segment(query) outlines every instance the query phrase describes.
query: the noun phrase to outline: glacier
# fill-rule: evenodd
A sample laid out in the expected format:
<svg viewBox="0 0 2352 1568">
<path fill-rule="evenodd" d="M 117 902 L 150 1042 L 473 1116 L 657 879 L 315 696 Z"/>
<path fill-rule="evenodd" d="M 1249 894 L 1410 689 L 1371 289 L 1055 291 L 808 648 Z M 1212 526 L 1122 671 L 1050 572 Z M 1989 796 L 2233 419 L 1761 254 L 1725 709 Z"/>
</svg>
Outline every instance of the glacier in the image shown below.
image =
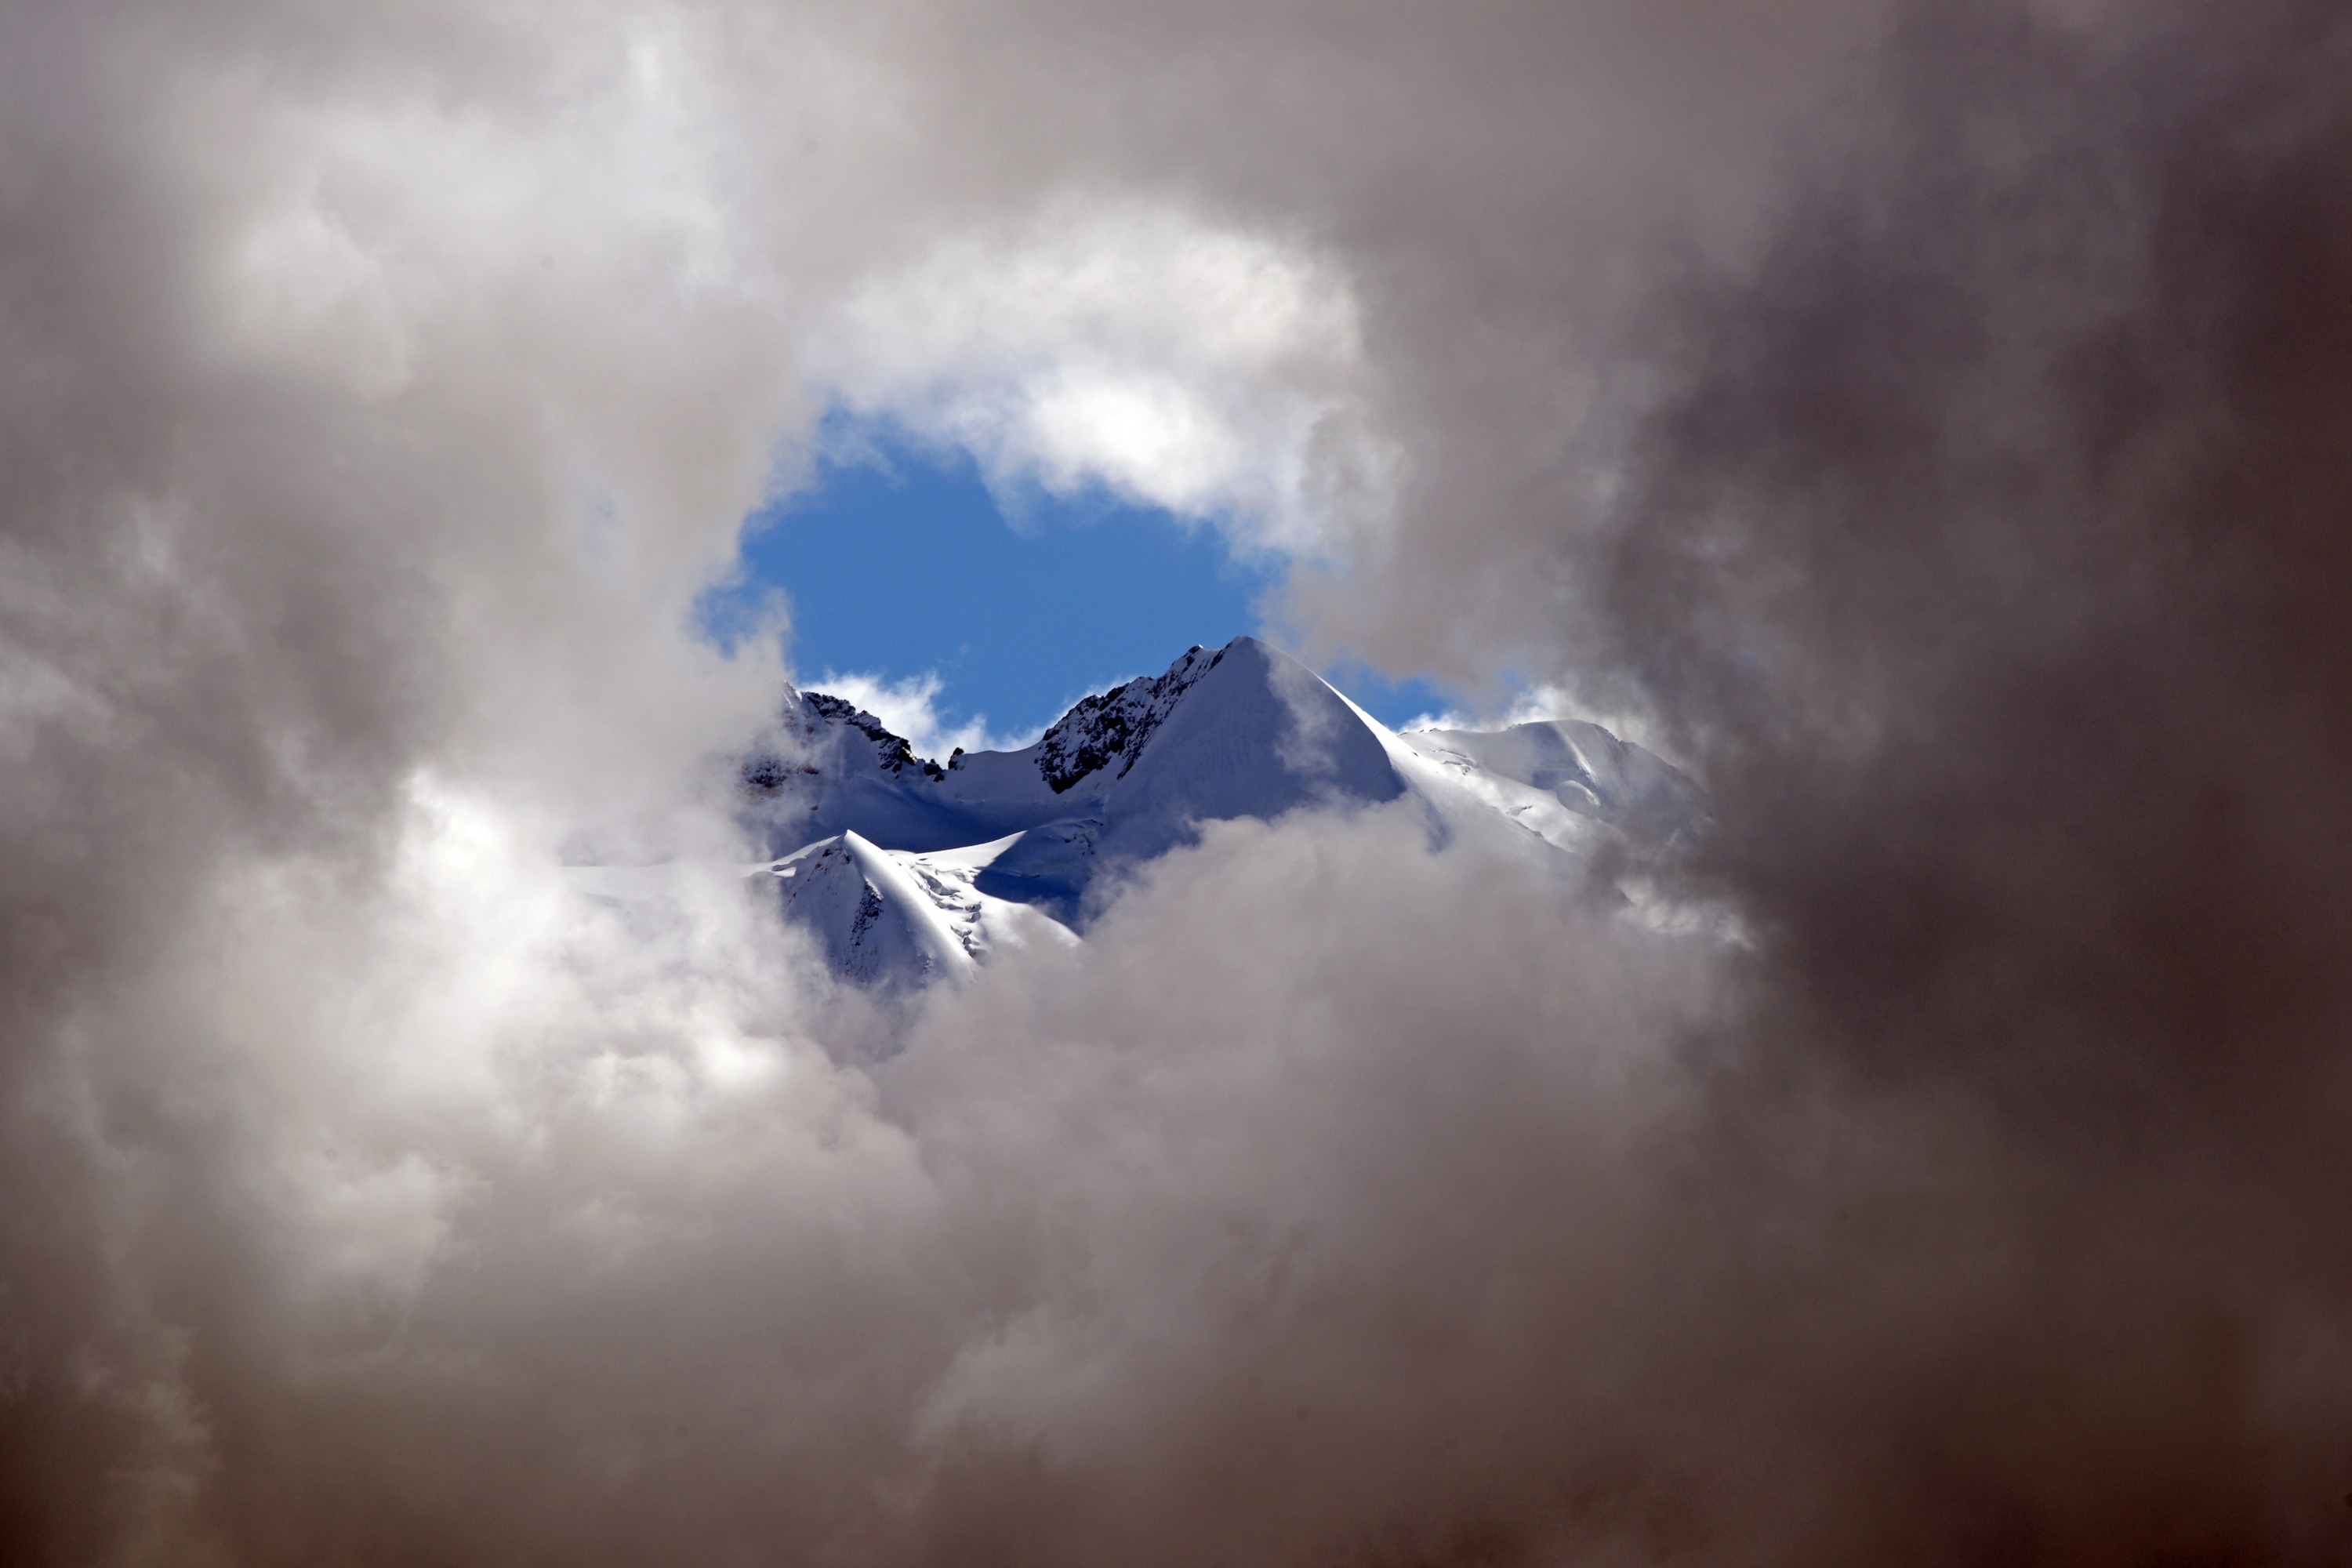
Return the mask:
<svg viewBox="0 0 2352 1568">
<path fill-rule="evenodd" d="M 1412 803 L 1434 834 L 1502 833 L 1533 852 L 1580 859 L 1603 844 L 1668 847 L 1702 819 L 1692 781 L 1659 758 L 1589 721 L 1548 720 L 1494 731 L 1387 729 L 1299 661 L 1246 635 L 1213 650 L 1192 647 L 1164 671 L 1082 700 L 1028 747 L 925 759 L 874 716 L 833 695 L 788 689 L 777 728 L 740 763 L 738 795 L 742 823 L 771 857 L 750 874 L 772 882 L 781 912 L 811 931 L 838 976 L 861 986 L 898 993 L 969 978 L 994 952 L 1033 942 L 1077 942 L 1103 889 L 1221 819 L 1277 817 L 1297 808 Z"/>
</svg>

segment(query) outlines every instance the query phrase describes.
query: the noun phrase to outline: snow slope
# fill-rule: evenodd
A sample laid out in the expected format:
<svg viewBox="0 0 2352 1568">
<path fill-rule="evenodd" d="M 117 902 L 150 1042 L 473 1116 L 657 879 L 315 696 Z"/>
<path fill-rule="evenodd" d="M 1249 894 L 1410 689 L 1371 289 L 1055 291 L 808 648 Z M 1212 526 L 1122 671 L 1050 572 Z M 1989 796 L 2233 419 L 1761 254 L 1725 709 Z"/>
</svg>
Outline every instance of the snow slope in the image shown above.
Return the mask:
<svg viewBox="0 0 2352 1568">
<path fill-rule="evenodd" d="M 836 973 L 859 984 L 894 989 L 940 979 L 968 980 L 976 963 L 995 948 L 1039 940 L 1076 941 L 1069 930 L 1034 908 L 978 891 L 973 882 L 1012 839 L 929 854 L 886 851 L 853 830 L 801 847 L 761 869 L 777 883 L 780 904 L 787 917 L 810 928 L 823 945 Z"/>
<path fill-rule="evenodd" d="M 1547 794 L 1575 814 L 1658 836 L 1670 836 L 1696 822 L 1701 813 L 1696 791 L 1683 773 L 1643 749 L 1618 738 L 1596 723 L 1559 719 L 1527 723 L 1495 731 L 1437 729 L 1412 732 L 1404 739 L 1414 751 L 1463 775 L 1480 774 L 1515 782 Z"/>
<path fill-rule="evenodd" d="M 1028 748 L 923 760 L 872 716 L 825 694 L 790 692 L 775 742 L 753 753 L 742 769 L 745 816 L 774 859 L 768 868 L 787 916 L 814 930 L 838 972 L 861 984 L 898 988 L 964 976 L 996 945 L 1034 940 L 1074 940 L 1097 879 L 1188 842 L 1203 822 L 1237 817 L 1272 818 L 1306 805 L 1386 803 L 1411 795 L 1439 831 L 1517 829 L 1532 848 L 1575 851 L 1614 833 L 1664 840 L 1698 817 L 1695 793 L 1677 772 L 1595 725 L 1559 721 L 1496 731 L 1434 731 L 1402 735 L 1378 723 L 1304 666 L 1247 636 L 1214 651 L 1192 647 L 1165 671 L 1082 700 Z"/>
</svg>

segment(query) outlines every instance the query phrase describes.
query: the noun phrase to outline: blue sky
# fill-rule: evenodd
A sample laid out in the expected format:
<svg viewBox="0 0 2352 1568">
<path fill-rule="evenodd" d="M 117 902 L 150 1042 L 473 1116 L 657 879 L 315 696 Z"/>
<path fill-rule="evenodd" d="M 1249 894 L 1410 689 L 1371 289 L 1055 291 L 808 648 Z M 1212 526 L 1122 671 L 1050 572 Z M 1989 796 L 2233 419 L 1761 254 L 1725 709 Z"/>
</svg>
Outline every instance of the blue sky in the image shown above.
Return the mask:
<svg viewBox="0 0 2352 1568">
<path fill-rule="evenodd" d="M 829 669 L 876 676 L 888 683 L 935 673 L 941 686 L 932 704 L 948 728 L 983 714 L 996 735 L 1030 731 L 1052 721 L 1082 693 L 1133 674 L 1159 672 L 1193 643 L 1213 646 L 1261 627 L 1252 606 L 1276 581 L 1270 570 L 1233 561 L 1214 531 L 1102 496 L 1064 499 L 1038 490 L 1019 497 L 1011 521 L 967 455 L 835 423 L 814 484 L 751 519 L 743 541 L 744 582 L 705 600 L 706 625 L 721 638 L 763 593 L 781 588 L 792 605 L 791 665 L 804 682 Z M 1375 715 L 1394 723 L 1447 705 L 1447 693 L 1416 680 L 1392 686 L 1345 670 L 1341 685 Z"/>
</svg>

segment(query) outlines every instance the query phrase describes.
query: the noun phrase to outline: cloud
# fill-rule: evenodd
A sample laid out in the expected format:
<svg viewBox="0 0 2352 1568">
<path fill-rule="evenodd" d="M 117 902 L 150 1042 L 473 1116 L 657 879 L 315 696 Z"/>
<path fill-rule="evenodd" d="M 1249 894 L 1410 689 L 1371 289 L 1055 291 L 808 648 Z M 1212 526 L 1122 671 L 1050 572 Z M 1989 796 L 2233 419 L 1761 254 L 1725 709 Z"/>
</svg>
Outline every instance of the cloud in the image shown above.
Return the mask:
<svg viewBox="0 0 2352 1568">
<path fill-rule="evenodd" d="M 977 714 L 961 725 L 949 727 L 933 707 L 944 685 L 936 671 L 928 671 L 892 682 L 877 675 L 827 671 L 814 679 L 811 689 L 845 699 L 881 720 L 887 728 L 908 741 L 917 756 L 942 760 L 953 751 L 1014 750 L 1034 742 L 1036 735 L 994 735 L 988 730 L 985 714 Z"/>
<path fill-rule="evenodd" d="M 1407 731 L 1437 728 L 1494 729 L 1560 719 L 1588 717 L 1573 694 L 1559 685 L 1547 682 L 1515 691 L 1499 710 L 1482 712 L 1452 708 L 1421 715 L 1402 726 Z"/>
<path fill-rule="evenodd" d="M 888 414 L 917 434 L 971 449 L 1000 489 L 1033 482 L 1062 495 L 1099 485 L 1128 500 L 1217 523 L 1241 550 L 1318 554 L 1343 549 L 1350 531 L 1375 522 L 1386 470 L 1395 463 L 1370 426 L 1360 387 L 1366 372 L 1354 293 L 1343 270 L 1295 242 L 1214 224 L 1173 205 L 1062 196 L 1020 224 L 950 236 L 912 265 L 861 282 L 846 300 L 816 363 L 856 409 Z"/>
<path fill-rule="evenodd" d="M 2324 5 L 1884 9 L 1879 6 L 1027 5 L 1013 7 L 14 5 L 0 30 L 0 1556 L 34 1563 L 1465 1561 L 2331 1561 L 2345 1544 L 2344 860 L 2344 26 Z M 771 717 L 782 671 L 701 644 L 691 607 L 816 408 L 845 388 L 1036 483 L 1128 487 L 1304 559 L 1287 608 L 1308 638 L 1474 683 L 1508 670 L 1656 724 L 1706 777 L 1719 832 L 1656 888 L 1730 910 L 1749 941 L 1728 952 L 1514 854 L 1383 812 L 1217 826 L 1106 908 L 1085 947 L 1010 952 L 960 997 L 898 1019 L 837 990 L 737 877 L 722 758 Z M 678 869 L 666 900 L 615 908 L 566 879 L 557 852 L 583 820 L 647 811 Z"/>
</svg>

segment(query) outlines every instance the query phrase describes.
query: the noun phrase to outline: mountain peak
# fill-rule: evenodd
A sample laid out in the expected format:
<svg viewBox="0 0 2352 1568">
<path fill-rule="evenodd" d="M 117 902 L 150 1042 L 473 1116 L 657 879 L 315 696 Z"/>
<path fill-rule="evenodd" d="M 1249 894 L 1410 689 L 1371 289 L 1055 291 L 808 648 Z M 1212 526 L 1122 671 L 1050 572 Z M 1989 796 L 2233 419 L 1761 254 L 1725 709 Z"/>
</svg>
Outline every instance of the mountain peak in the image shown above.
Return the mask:
<svg viewBox="0 0 2352 1568">
<path fill-rule="evenodd" d="M 1055 795 L 1064 794 L 1086 777 L 1117 762 L 1116 778 L 1130 772 L 1148 740 L 1194 682 L 1224 658 L 1224 649 L 1210 654 L 1195 644 L 1160 677 L 1139 677 L 1107 691 L 1084 698 L 1043 734 L 1035 751 L 1040 775 Z"/>
<path fill-rule="evenodd" d="M 1103 871 L 1141 864 L 1196 837 L 1202 824 L 1323 805 L 1366 805 L 1414 795 L 1434 823 L 1490 824 L 1555 851 L 1590 841 L 1593 833 L 1667 831 L 1696 810 L 1686 783 L 1657 759 L 1591 725 L 1567 721 L 1496 731 L 1431 731 L 1402 738 L 1381 726 L 1305 666 L 1255 637 L 1239 637 L 1214 651 L 1193 646 L 1163 670 L 1082 699 L 1026 749 L 960 754 L 948 769 L 920 758 L 876 716 L 828 693 L 790 694 L 779 749 L 744 767 L 746 818 L 767 843 L 787 913 L 824 931 L 836 968 L 862 981 L 903 971 L 919 978 L 957 973 L 992 941 L 1083 926 Z"/>
</svg>

